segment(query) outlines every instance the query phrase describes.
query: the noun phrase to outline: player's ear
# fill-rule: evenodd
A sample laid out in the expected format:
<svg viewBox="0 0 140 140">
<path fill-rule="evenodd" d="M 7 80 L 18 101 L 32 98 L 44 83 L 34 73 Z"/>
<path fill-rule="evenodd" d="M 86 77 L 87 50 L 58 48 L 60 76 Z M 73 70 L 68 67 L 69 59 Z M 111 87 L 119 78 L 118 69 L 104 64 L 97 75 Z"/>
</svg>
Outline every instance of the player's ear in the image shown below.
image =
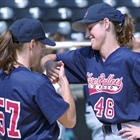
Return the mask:
<svg viewBox="0 0 140 140">
<path fill-rule="evenodd" d="M 104 25 L 106 29 L 109 29 L 110 25 L 110 20 L 108 18 L 104 18 L 103 23 L 104 21 Z"/>
<path fill-rule="evenodd" d="M 36 43 L 34 39 L 32 39 L 29 44 L 29 48 L 32 50 L 35 46 L 35 42 Z"/>
</svg>

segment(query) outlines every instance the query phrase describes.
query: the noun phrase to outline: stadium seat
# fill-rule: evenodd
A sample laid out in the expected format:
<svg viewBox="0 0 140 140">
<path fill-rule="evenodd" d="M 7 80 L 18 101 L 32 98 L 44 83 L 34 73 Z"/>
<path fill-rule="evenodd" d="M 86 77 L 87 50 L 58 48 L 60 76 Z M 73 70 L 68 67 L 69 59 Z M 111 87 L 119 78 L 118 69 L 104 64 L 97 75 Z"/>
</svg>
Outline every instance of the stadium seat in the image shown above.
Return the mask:
<svg viewBox="0 0 140 140">
<path fill-rule="evenodd" d="M 57 22 L 54 21 L 52 22 L 42 22 L 45 29 L 45 33 L 48 33 L 46 34 L 53 32 L 58 31 L 65 34 L 70 34 L 72 30 L 71 27 L 71 23 L 66 21 L 60 21 L 62 22 L 55 21 Z"/>
<path fill-rule="evenodd" d="M 140 7 L 140 1 L 138 0 L 126 0 L 128 1 L 121 0 L 117 0 L 118 2 L 118 6 L 125 6 L 129 8 L 130 7 Z"/>
<path fill-rule="evenodd" d="M 70 20 L 72 17 L 72 10 L 71 9 L 66 7 L 67 8 L 64 7 L 60 8 L 62 7 L 58 8 L 46 9 L 48 8 L 45 9 L 44 7 L 43 11 L 44 15 L 43 19 L 46 20 L 57 21 Z"/>
<path fill-rule="evenodd" d="M 0 7 L 4 7 L 17 8 L 24 8 L 28 7 L 29 3 L 29 0 L 1 0 L 0 3 Z"/>
<path fill-rule="evenodd" d="M 44 23 L 46 31 L 51 32 L 55 31 L 60 30 L 64 32 L 70 36 L 75 38 L 75 32 L 71 29 L 71 24 L 76 21 L 82 19 L 88 7 L 94 4 L 100 3 L 102 2 L 106 2 L 110 4 L 114 4 L 115 9 L 116 8 L 122 7 L 127 7 L 124 9 L 128 9 L 126 12 L 128 11 L 134 18 L 136 18 L 137 23 L 136 24 L 136 32 L 140 32 L 140 5 L 140 1 L 136 0 L 112 0 L 114 1 L 108 0 L 0 0 L 0 20 L 2 23 L 5 22 L 9 25 L 11 23 L 16 20 L 20 18 L 27 17 L 35 18 L 38 19 Z M 78 37 L 81 38 L 81 35 Z M 70 34 L 74 33 L 73 35 Z"/>
<path fill-rule="evenodd" d="M 13 18 L 14 14 L 14 12 L 12 8 L 8 7 L 1 7 L 0 10 L 0 20 L 5 20 L 3 21 L 7 20 L 11 20 Z"/>
<path fill-rule="evenodd" d="M 83 8 L 88 6 L 89 4 L 90 3 L 86 0 L 66 0 L 68 1 L 64 0 L 60 0 L 59 3 L 60 8 L 61 7 L 65 7 L 78 8 Z"/>
<path fill-rule="evenodd" d="M 30 7 L 35 7 L 48 8 L 53 8 L 58 6 L 59 2 L 58 1 L 60 0 L 30 0 Z"/>
<path fill-rule="evenodd" d="M 73 8 L 72 11 L 73 11 L 72 22 L 79 20 L 81 20 L 84 16 L 86 12 L 87 8 L 83 8 L 77 9 L 78 8 Z"/>
</svg>

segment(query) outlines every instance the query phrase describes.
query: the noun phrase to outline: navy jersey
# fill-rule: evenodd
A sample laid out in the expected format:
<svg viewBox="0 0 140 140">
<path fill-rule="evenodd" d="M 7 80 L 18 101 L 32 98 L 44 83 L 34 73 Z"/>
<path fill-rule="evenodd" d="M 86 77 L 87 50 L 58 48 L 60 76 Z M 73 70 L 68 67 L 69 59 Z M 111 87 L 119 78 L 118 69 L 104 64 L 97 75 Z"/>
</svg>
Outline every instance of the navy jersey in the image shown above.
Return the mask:
<svg viewBox="0 0 140 140">
<path fill-rule="evenodd" d="M 126 47 L 122 46 L 115 51 L 109 56 L 105 62 L 103 62 L 101 57 L 98 51 L 94 51 L 91 47 L 85 47 L 72 51 L 61 54 L 57 54 L 57 60 L 61 60 L 64 62 L 66 70 L 66 74 L 70 83 L 77 83 L 81 82 L 83 83 L 87 82 L 89 90 L 89 101 L 92 106 L 94 110 L 96 115 L 101 122 L 108 123 L 117 123 L 131 121 L 140 121 L 140 53 L 133 52 Z"/>
<path fill-rule="evenodd" d="M 50 81 L 49 80 L 45 75 L 33 72 L 32 72 L 28 69 L 24 67 L 19 67 L 17 68 L 12 70 L 9 76 L 5 74 L 1 70 L 0 77 L 0 132 L 0 138 L 3 140 L 11 140 L 16 139 L 16 140 L 20 139 L 25 140 L 49 140 L 53 139 L 54 140 L 58 138 L 59 133 L 59 129 L 56 120 L 66 111 L 69 106 L 69 104 L 63 100 L 63 99 L 60 95 L 56 93 L 54 88 Z"/>
</svg>

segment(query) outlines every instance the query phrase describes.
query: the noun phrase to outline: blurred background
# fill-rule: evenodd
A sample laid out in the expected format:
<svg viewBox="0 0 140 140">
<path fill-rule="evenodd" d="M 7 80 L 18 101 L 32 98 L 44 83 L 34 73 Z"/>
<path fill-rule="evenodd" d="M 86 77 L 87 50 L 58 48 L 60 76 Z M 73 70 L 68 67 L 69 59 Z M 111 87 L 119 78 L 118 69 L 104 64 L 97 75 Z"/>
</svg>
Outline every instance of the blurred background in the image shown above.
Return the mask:
<svg viewBox="0 0 140 140">
<path fill-rule="evenodd" d="M 120 10 L 125 13 L 125 12 L 130 13 L 133 17 L 137 19 L 136 28 L 136 32 L 140 33 L 140 0 L 0 0 L 0 33 L 1 33 L 6 29 L 8 28 L 11 23 L 19 18 L 26 17 L 30 17 L 35 18 L 41 20 L 45 28 L 46 35 L 50 35 L 50 32 L 59 31 L 67 35 L 69 40 L 77 41 L 81 41 L 85 40 L 84 35 L 83 33 L 78 33 L 73 31 L 71 27 L 71 23 L 77 20 L 82 19 L 84 15 L 86 10 L 90 5 L 102 2 L 105 2 Z"/>
<path fill-rule="evenodd" d="M 38 19 L 42 22 L 45 30 L 46 36 L 52 36 L 52 33 L 57 32 L 62 33 L 65 38 L 66 41 L 80 42 L 87 41 L 84 36 L 86 36 L 82 33 L 76 32 L 72 30 L 71 25 L 74 21 L 81 20 L 83 17 L 88 7 L 91 5 L 102 2 L 105 2 L 122 11 L 122 13 L 130 13 L 136 20 L 136 29 L 135 33 L 136 41 L 132 49 L 135 51 L 140 52 L 140 0 L 0 0 L 0 34 L 4 31 L 16 20 L 20 18 L 27 17 Z M 77 114 L 77 123 L 72 132 L 71 131 L 67 132 L 67 139 L 65 140 L 91 140 L 91 131 L 87 126 L 85 122 L 85 99 L 83 91 L 83 85 L 79 84 L 80 85 L 71 85 L 71 89 L 75 99 Z M 64 39 L 61 39 L 63 40 L 51 38 L 55 41 L 64 41 Z M 73 46 L 69 45 L 69 50 L 74 49 Z M 39 71 L 39 66 L 35 67 L 35 71 Z"/>
</svg>

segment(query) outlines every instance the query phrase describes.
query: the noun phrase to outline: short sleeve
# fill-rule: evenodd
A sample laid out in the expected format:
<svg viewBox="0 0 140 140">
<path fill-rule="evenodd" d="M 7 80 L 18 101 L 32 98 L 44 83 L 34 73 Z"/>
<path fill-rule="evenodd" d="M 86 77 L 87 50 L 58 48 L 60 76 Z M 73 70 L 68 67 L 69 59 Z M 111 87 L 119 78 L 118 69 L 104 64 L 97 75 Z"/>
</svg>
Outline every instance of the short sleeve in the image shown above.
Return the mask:
<svg viewBox="0 0 140 140">
<path fill-rule="evenodd" d="M 57 54 L 57 58 L 58 62 L 60 60 L 64 62 L 65 66 L 66 74 L 68 79 L 70 83 L 85 83 L 86 81 L 86 60 L 88 56 L 89 48 L 90 47 L 85 47 L 81 48 L 78 48 L 78 49 L 66 52 L 65 53 Z"/>
<path fill-rule="evenodd" d="M 47 82 L 43 84 L 36 92 L 35 99 L 41 111 L 49 122 L 51 124 L 57 120 L 58 120 L 59 117 L 63 115 L 64 112 L 68 109 L 69 105 L 68 103 L 64 101 L 62 97 L 56 92 L 53 86 L 54 85 L 50 85 L 52 84 Z"/>
</svg>

